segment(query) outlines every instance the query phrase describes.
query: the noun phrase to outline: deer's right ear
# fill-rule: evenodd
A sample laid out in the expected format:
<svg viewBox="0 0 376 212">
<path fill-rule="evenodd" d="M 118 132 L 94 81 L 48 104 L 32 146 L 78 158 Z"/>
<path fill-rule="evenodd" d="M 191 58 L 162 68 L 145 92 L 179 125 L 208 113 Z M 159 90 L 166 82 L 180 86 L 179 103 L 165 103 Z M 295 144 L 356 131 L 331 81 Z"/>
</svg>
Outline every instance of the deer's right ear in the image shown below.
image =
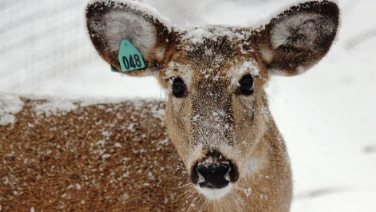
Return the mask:
<svg viewBox="0 0 376 212">
<path fill-rule="evenodd" d="M 336 35 L 339 23 L 339 10 L 336 4 L 325 0 L 323 1 L 314 1 L 300 4 L 290 8 L 271 20 L 264 28 L 256 32 L 256 42 L 259 48 L 262 57 L 267 66 L 269 73 L 278 75 L 291 76 L 303 73 L 304 72 L 323 58 L 331 46 Z"/>
<path fill-rule="evenodd" d="M 175 43 L 176 39 L 176 35 L 166 24 L 165 18 L 161 16 L 152 8 L 134 1 L 124 1 L 118 2 L 110 0 L 96 0 L 87 5 L 86 15 L 88 32 L 93 44 L 100 55 L 104 59 L 114 68 L 121 72 L 121 68 L 118 57 L 119 47 L 122 40 L 125 39 L 129 40 L 141 53 L 145 63 L 145 69 L 136 71 L 126 72 L 127 74 L 137 76 L 149 75 L 158 70 L 158 68 L 167 62 L 166 53 Z"/>
</svg>

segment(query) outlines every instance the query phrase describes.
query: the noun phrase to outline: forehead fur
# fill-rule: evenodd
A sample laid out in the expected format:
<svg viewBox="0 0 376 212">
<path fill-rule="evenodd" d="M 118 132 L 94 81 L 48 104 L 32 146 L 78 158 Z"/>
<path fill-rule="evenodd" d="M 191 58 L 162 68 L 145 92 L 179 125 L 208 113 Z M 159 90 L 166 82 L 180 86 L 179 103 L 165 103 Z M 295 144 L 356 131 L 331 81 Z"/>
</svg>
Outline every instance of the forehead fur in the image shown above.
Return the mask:
<svg viewBox="0 0 376 212">
<path fill-rule="evenodd" d="M 205 38 L 203 42 L 195 45 L 189 50 L 187 51 L 185 59 L 192 65 L 201 69 L 214 68 L 220 68 L 225 62 L 234 57 L 236 51 L 235 48 L 226 36 L 216 38 L 218 40 L 214 40 Z"/>
<path fill-rule="evenodd" d="M 249 60 L 253 60 L 255 51 L 250 40 L 250 36 L 252 32 L 249 28 L 247 29 L 230 27 L 216 26 L 207 26 L 207 27 L 188 29 L 181 32 L 182 43 L 181 44 L 181 55 L 180 53 L 176 61 L 184 61 L 183 63 L 191 68 L 195 72 L 195 78 L 202 78 L 206 80 L 213 79 L 216 81 L 220 78 L 229 78 L 227 73 L 231 68 L 239 65 L 243 62 Z"/>
</svg>

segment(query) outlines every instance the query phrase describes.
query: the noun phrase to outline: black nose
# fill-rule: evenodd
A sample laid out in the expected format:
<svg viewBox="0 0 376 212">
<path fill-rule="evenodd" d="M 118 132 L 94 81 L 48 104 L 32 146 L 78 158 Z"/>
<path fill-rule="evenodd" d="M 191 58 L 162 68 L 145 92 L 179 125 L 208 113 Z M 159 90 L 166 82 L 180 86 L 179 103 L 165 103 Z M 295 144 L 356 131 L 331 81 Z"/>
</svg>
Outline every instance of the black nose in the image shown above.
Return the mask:
<svg viewBox="0 0 376 212">
<path fill-rule="evenodd" d="M 206 154 L 193 165 L 191 171 L 191 179 L 194 184 L 198 184 L 201 188 L 220 189 L 228 186 L 230 182 L 234 183 L 238 180 L 239 174 L 238 170 L 235 164 L 231 160 L 227 158 L 223 155 L 217 150 L 209 150 Z"/>
<path fill-rule="evenodd" d="M 230 170 L 230 164 L 228 163 L 215 163 L 211 164 L 197 164 L 196 170 L 198 174 L 198 182 L 199 186 L 203 188 L 205 187 L 218 189 L 226 187 L 229 184 L 230 178 L 229 174 Z"/>
</svg>

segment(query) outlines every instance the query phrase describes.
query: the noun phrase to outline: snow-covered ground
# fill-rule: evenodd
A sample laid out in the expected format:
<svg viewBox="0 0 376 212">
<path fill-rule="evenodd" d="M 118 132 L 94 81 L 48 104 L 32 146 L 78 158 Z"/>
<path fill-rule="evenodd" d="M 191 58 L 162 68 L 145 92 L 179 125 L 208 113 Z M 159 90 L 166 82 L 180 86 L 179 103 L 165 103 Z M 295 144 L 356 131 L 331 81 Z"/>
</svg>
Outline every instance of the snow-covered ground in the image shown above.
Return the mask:
<svg viewBox="0 0 376 212">
<path fill-rule="evenodd" d="M 329 53 L 319 64 L 303 75 L 291 78 L 274 77 L 267 88 L 274 117 L 287 143 L 294 173 L 295 187 L 295 197 L 292 208 L 292 212 L 376 212 L 376 122 L 376 81 L 376 14 L 374 10 L 376 2 L 371 0 L 339 0 L 342 26 L 335 44 Z M 84 35 L 85 31 L 83 19 L 83 8 L 78 5 L 64 17 L 77 18 L 77 24 L 71 34 L 73 40 L 75 35 L 80 36 L 83 47 L 76 50 L 91 58 L 77 68 L 68 65 L 72 59 L 75 63 L 77 58 L 67 56 L 57 67 L 65 66 L 71 70 L 41 79 L 28 88 L 22 90 L 8 84 L 13 81 L 18 85 L 27 84 L 30 79 L 25 75 L 10 75 L 9 72 L 26 68 L 17 64 L 9 65 L 12 54 L 3 49 L 0 53 L 0 91 L 67 96 L 158 97 L 164 98 L 164 94 L 152 77 L 144 79 L 124 77 L 110 71 L 110 67 L 99 58 Z M 283 10 L 285 4 L 290 5 L 293 0 L 210 0 L 206 1 L 140 0 L 155 7 L 163 14 L 169 17 L 173 23 L 180 25 L 225 24 L 230 25 L 252 25 L 272 13 Z M 55 37 L 42 42 L 34 48 L 28 49 L 36 58 L 47 49 L 60 53 L 62 45 L 54 42 Z M 36 67 L 56 67 L 47 60 Z M 59 18 L 42 24 L 59 24 Z M 5 32 L 0 30 L 2 40 L 7 39 Z M 72 54 L 76 54 L 75 49 L 66 47 Z M 73 4 L 73 1 L 64 1 L 68 4 Z M 2 76 L 7 76 L 7 83 Z M 5 13 L 1 12 L 1 20 Z M 43 3 L 38 6 L 43 9 Z M 78 43 L 71 42 L 70 46 Z"/>
</svg>

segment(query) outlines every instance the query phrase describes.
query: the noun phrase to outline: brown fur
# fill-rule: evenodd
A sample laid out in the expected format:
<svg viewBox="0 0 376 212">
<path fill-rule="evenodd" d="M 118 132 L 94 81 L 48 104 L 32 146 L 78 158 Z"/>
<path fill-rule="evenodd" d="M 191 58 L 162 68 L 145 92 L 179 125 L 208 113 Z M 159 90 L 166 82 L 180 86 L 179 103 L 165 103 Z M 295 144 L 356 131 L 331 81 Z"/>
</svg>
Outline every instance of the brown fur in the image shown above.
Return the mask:
<svg viewBox="0 0 376 212">
<path fill-rule="evenodd" d="M 155 33 L 156 42 L 149 52 L 142 48 L 142 54 L 147 64 L 146 69 L 127 73 L 133 76 L 155 75 L 163 88 L 168 89 L 167 105 L 160 102 L 129 102 L 83 107 L 69 112 L 48 117 L 35 114 L 33 108 L 39 101 L 23 100 L 27 103 L 22 112 L 16 115 L 17 121 L 14 126 L 0 126 L 2 133 L 0 155 L 4 164 L 0 173 L 6 183 L 0 194 L 2 207 L 11 210 L 34 207 L 38 210 L 55 210 L 63 206 L 65 210 L 116 211 L 235 211 L 289 212 L 292 195 L 292 178 L 287 150 L 268 108 L 267 96 L 264 87 L 274 71 L 289 76 L 300 74 L 303 68 L 308 68 L 321 59 L 328 51 L 335 36 L 338 25 L 338 7 L 328 1 L 304 3 L 282 13 L 263 28 L 257 29 L 215 26 L 203 28 L 209 36 L 198 42 L 189 38 L 191 30 L 169 29 L 157 19 L 126 4 L 109 1 L 97 1 L 87 7 L 88 29 L 95 47 L 103 58 L 120 71 L 116 52 L 112 50 L 105 30 L 111 31 L 104 15 L 116 11 L 120 11 L 131 15 L 132 20 L 139 19 L 147 22 Z M 230 175 L 232 189 L 222 197 L 215 199 L 215 194 L 203 194 L 194 178 L 196 164 L 204 159 L 209 151 L 215 151 L 233 164 L 233 169 L 239 173 Z M 244 95 L 238 92 L 241 79 L 245 74 L 252 75 L 254 87 L 251 95 Z M 184 96 L 176 97 L 171 92 L 172 81 L 179 77 L 185 84 Z M 165 110 L 164 123 L 157 113 L 152 112 L 159 109 Z M 137 39 L 135 35 L 125 29 L 125 35 L 131 34 L 130 39 Z M 301 14 L 309 14 L 303 22 L 299 22 Z M 103 130 L 112 133 L 108 138 L 103 134 Z M 274 46 L 282 40 L 283 44 L 278 46 Z M 326 32 L 323 27 L 331 27 Z M 275 29 L 282 30 L 273 33 Z"/>
<path fill-rule="evenodd" d="M 191 150 L 193 145 L 204 135 L 200 133 L 201 127 L 213 134 L 220 134 L 224 140 L 228 140 L 228 145 L 238 148 L 242 148 L 241 154 L 235 156 L 226 151 L 230 158 L 240 164 L 243 159 L 256 158 L 265 161 L 257 174 L 251 175 L 239 180 L 234 191 L 224 198 L 213 201 L 208 201 L 202 196 L 198 197 L 202 202 L 196 200 L 196 207 L 192 210 L 215 211 L 289 211 L 292 194 L 292 186 L 290 166 L 284 143 L 268 111 L 268 105 L 263 87 L 268 78 L 266 72 L 261 72 L 259 78 L 255 78 L 255 91 L 250 104 L 240 97 L 234 96 L 233 90 L 227 91 L 230 83 L 226 75 L 228 70 L 235 65 L 229 59 L 225 63 L 215 64 L 215 60 L 207 58 L 195 49 L 192 54 L 188 52 L 185 60 L 180 57 L 177 53 L 172 59 L 176 61 L 182 61 L 187 60 L 187 64 L 193 64 L 190 66 L 193 73 L 193 83 L 191 92 L 182 102 L 179 109 L 174 108 L 174 97 L 169 95 L 165 119 L 170 138 L 175 145 L 189 172 L 191 158 L 200 159 L 205 151 L 198 155 L 192 155 Z M 211 120 L 211 124 L 215 124 L 211 114 L 219 108 L 229 115 L 224 121 L 235 126 L 235 130 L 231 132 L 219 132 L 214 129 L 208 129 L 200 124 L 192 124 L 193 117 L 200 115 L 196 122 L 201 123 L 207 120 Z M 237 51 L 230 55 L 232 59 L 236 58 L 240 61 L 245 58 L 254 58 L 257 62 L 262 59 L 257 55 L 245 55 Z M 217 65 L 222 68 L 214 70 L 210 77 L 205 78 L 201 72 L 205 68 L 212 67 Z M 221 45 L 221 38 L 218 45 L 225 49 L 216 49 L 215 53 L 228 52 L 226 45 Z M 206 45 L 197 47 L 202 50 L 214 45 L 210 42 Z M 198 195 L 193 187 L 189 189 L 190 195 Z M 251 142 L 244 146 L 239 142 L 245 139 Z M 244 111 L 248 104 L 252 105 L 253 110 L 246 109 L 246 114 Z M 220 76 L 218 81 L 213 80 L 216 76 Z M 266 115 L 261 116 L 263 108 Z M 258 139 L 258 144 L 251 143 Z M 261 66 L 261 71 L 266 68 Z M 203 62 L 199 63 L 201 57 Z M 244 167 L 239 167 L 241 171 Z"/>
<path fill-rule="evenodd" d="M 165 106 L 163 102 L 128 101 L 116 104 L 102 104 L 90 106 L 80 106 L 75 110 L 48 115 L 44 113 L 36 113 L 35 108 L 46 100 L 33 100 L 23 99 L 25 105 L 21 111 L 15 115 L 16 123 L 0 127 L 0 178 L 2 182 L 0 189 L 0 204 L 3 211 L 28 211 L 32 208 L 38 211 L 182 211 L 204 209 L 205 200 L 190 187 L 186 170 L 175 148 L 168 139 L 160 114 Z M 266 169 L 249 182 L 240 182 L 239 189 L 244 185 L 252 188 L 252 194 L 248 198 L 242 189 L 231 195 L 225 206 L 221 205 L 219 201 L 208 205 L 208 212 L 211 208 L 216 211 L 227 211 L 231 208 L 236 211 L 259 211 L 260 207 L 277 207 L 287 208 L 286 202 L 291 198 L 291 189 L 285 182 L 290 182 L 290 172 L 286 163 L 281 155 L 286 150 L 278 142 L 269 146 L 260 145 L 255 152 L 265 152 L 272 160 L 273 167 Z M 267 189 L 276 187 L 275 194 L 280 189 L 284 193 L 283 198 L 274 198 Z M 273 125 L 265 136 L 266 140 L 272 140 L 278 133 Z M 277 183 L 272 176 L 283 175 L 283 181 Z M 112 132 L 109 137 L 104 136 L 102 132 Z M 266 200 L 262 195 L 266 193 L 270 196 Z M 104 146 L 97 142 L 105 139 Z M 133 130 L 126 130 L 134 123 Z M 109 158 L 103 158 L 104 154 L 109 154 Z M 160 111 L 155 114 L 150 111 Z M 117 142 L 122 147 L 116 147 Z"/>
<path fill-rule="evenodd" d="M 0 192 L 0 208 L 4 211 L 29 211 L 33 208 L 37 211 L 177 211 L 179 204 L 178 197 L 183 190 L 179 189 L 187 182 L 186 172 L 173 145 L 167 139 L 167 135 L 160 115 L 151 113 L 151 110 L 163 110 L 165 106 L 162 102 L 125 102 L 117 104 L 102 104 L 94 106 L 80 107 L 69 112 L 61 112 L 48 116 L 44 113 L 37 115 L 34 109 L 45 101 L 23 99 L 25 105 L 22 111 L 15 116 L 17 121 L 14 125 L 0 126 L 0 177 L 1 181 Z M 107 138 L 102 133 L 106 131 L 112 134 Z M 104 146 L 97 142 L 105 139 Z M 134 123 L 133 130 L 126 130 Z M 103 158 L 103 154 L 109 154 L 109 158 Z M 117 147 L 115 143 L 119 143 L 122 147 Z"/>
</svg>

